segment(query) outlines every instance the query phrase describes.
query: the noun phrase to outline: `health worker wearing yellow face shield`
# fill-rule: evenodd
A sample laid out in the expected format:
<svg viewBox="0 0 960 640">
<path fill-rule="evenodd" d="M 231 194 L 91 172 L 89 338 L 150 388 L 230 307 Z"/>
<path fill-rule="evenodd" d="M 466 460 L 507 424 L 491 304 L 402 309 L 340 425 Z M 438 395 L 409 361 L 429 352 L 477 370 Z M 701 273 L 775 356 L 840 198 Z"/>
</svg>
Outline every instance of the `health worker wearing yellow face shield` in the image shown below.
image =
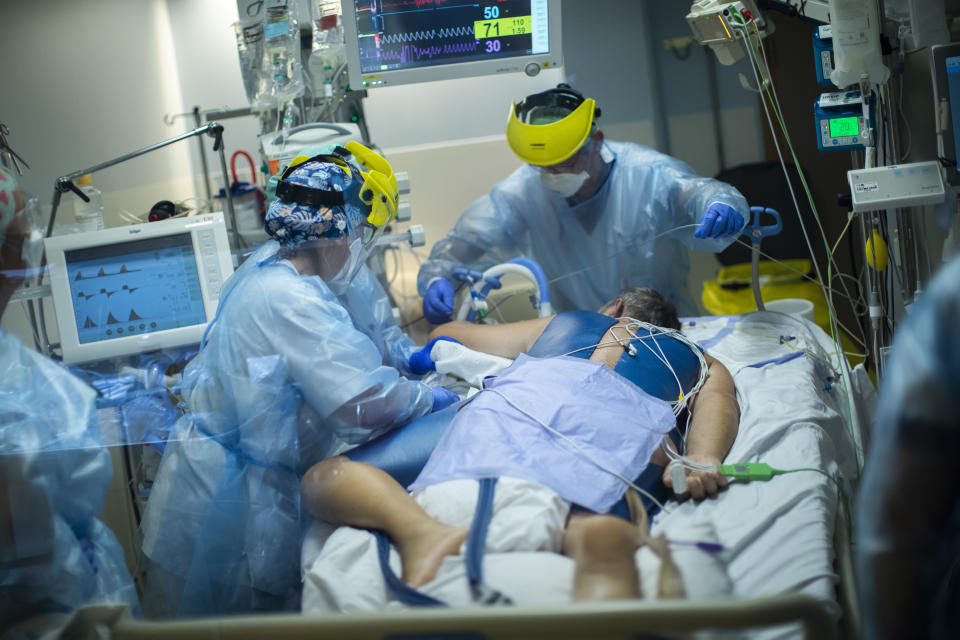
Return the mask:
<svg viewBox="0 0 960 640">
<path fill-rule="evenodd" d="M 352 144 L 287 168 L 277 186 L 277 196 L 266 216 L 266 229 L 273 237 L 228 279 L 201 349 L 184 371 L 181 393 L 187 413 L 173 426 L 142 522 L 142 548 L 149 561 L 144 609 L 149 616 L 185 616 L 299 609 L 301 537 L 306 526 L 300 507 L 300 478 L 310 465 L 450 404 L 459 398 L 444 388 L 428 386 L 416 379 L 432 367 L 429 350 L 421 349 L 396 326 L 386 294 L 364 262 L 383 227 L 396 216 L 396 182 L 387 162 L 361 145 Z"/>
<path fill-rule="evenodd" d="M 692 315 L 697 309 L 685 288 L 689 264 L 688 249 L 721 252 L 743 230 L 749 207 L 741 194 L 727 184 L 698 176 L 685 163 L 640 145 L 606 141 L 597 126 L 600 107 L 564 83 L 555 89 L 532 95 L 511 106 L 506 131 L 509 146 L 526 164 L 469 206 L 446 237 L 436 243 L 418 275 L 418 290 L 424 298 L 424 316 L 435 325 L 450 320 L 454 297 L 454 268 L 465 267 L 479 271 L 522 254 L 539 262 L 550 282 L 551 301 L 556 310 L 597 309 L 626 287 L 645 286 L 658 290 L 674 303 L 681 315 Z"/>
</svg>

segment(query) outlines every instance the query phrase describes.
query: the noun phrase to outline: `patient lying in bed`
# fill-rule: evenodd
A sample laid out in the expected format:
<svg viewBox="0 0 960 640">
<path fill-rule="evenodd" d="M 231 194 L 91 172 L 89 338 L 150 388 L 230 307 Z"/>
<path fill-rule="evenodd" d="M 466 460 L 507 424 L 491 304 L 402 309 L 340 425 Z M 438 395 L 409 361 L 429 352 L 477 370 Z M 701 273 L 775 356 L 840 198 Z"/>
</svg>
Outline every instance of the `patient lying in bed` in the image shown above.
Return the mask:
<svg viewBox="0 0 960 640">
<path fill-rule="evenodd" d="M 667 467 L 668 458 L 659 444 L 676 423 L 670 404 L 649 395 L 613 371 L 631 342 L 622 338 L 632 316 L 680 327 L 668 302 L 649 290 L 627 292 L 604 309 L 606 315 L 619 319 L 594 342 L 598 345 L 586 360 L 564 356 L 542 359 L 524 356 L 549 326 L 551 318 L 507 325 L 489 326 L 454 323 L 438 328 L 434 334 L 453 336 L 468 346 L 518 360 L 458 413 L 412 488 L 416 491 L 444 491 L 444 485 L 452 486 L 451 501 L 464 480 L 504 476 L 496 490 L 507 496 L 522 489 L 528 496 L 520 508 L 529 510 L 531 501 L 555 523 L 524 539 L 523 547 L 488 538 L 486 546 L 492 550 L 551 550 L 575 559 L 573 599 L 608 599 L 640 596 L 634 554 L 640 544 L 647 544 L 662 559 L 661 595 L 678 594 L 677 581 L 669 581 L 671 565 L 665 541 L 647 536 L 645 515 L 635 499 L 632 522 L 606 514 L 625 492 L 624 478 L 637 478 L 649 462 Z M 399 484 L 377 468 L 340 457 L 317 463 L 301 482 L 306 507 L 317 517 L 328 522 L 385 532 L 401 555 L 403 581 L 414 588 L 430 582 L 445 556 L 458 554 L 468 531 L 458 523 L 442 522 L 429 516 Z M 692 413 L 686 444 L 686 458 L 712 467 L 720 463 L 734 441 L 739 415 L 731 376 L 720 363 L 706 356 L 710 375 L 689 406 Z M 714 471 L 686 470 L 688 492 L 697 500 L 713 494 L 725 486 L 725 478 Z M 494 510 L 516 508 L 516 502 L 504 496 Z M 664 471 L 664 484 L 671 486 L 670 470 Z M 588 508 L 571 511 L 571 503 Z"/>
</svg>

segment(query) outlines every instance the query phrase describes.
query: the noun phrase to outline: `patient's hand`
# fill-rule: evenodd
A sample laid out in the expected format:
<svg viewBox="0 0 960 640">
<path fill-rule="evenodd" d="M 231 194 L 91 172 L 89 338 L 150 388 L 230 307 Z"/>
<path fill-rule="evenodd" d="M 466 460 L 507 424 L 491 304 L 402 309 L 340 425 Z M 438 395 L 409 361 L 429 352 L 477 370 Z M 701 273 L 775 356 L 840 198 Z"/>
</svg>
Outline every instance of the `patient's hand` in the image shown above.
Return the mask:
<svg viewBox="0 0 960 640">
<path fill-rule="evenodd" d="M 726 476 L 715 470 L 710 472 L 685 469 L 687 491 L 681 497 L 691 497 L 697 501 L 713 496 L 727 487 L 728 483 Z M 686 458 L 698 463 L 715 467 L 723 462 L 715 456 L 700 454 L 688 454 Z M 663 483 L 669 488 L 674 488 L 669 464 L 663 474 Z"/>
</svg>

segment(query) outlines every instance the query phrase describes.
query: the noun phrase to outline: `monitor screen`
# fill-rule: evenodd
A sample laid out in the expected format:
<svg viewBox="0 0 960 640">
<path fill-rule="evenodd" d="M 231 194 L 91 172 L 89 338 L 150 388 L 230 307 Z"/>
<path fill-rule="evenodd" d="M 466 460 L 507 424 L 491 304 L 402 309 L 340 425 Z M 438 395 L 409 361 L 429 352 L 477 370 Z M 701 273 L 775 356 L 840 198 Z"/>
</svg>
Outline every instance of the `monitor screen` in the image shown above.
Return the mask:
<svg viewBox="0 0 960 640">
<path fill-rule="evenodd" d="M 199 343 L 207 324 L 215 315 L 222 285 L 233 271 L 233 261 L 222 212 L 172 219 L 156 222 L 52 237 L 45 240 L 47 267 L 64 362 L 86 362 Z"/>
<path fill-rule="evenodd" d="M 947 181 L 952 185 L 960 185 L 960 152 L 960 77 L 960 41 L 948 44 L 930 46 L 931 63 L 933 75 L 934 97 L 939 131 L 937 137 L 938 151 Z"/>
<path fill-rule="evenodd" d="M 546 0 L 493 0 L 481 3 L 466 3 L 449 0 L 345 0 L 344 5 L 344 23 L 352 85 L 366 88 L 389 85 L 522 70 L 534 76 L 540 69 L 561 65 L 559 29 L 559 3 Z"/>
<path fill-rule="evenodd" d="M 954 145 L 954 150 L 960 149 L 960 55 L 945 58 L 945 65 L 948 88 L 949 103 L 951 106 L 951 122 Z"/>
<path fill-rule="evenodd" d="M 73 250 L 65 252 L 67 274 L 73 300 L 73 309 L 79 344 L 205 323 L 206 316 L 192 240 L 189 232 L 169 236 Z"/>
</svg>

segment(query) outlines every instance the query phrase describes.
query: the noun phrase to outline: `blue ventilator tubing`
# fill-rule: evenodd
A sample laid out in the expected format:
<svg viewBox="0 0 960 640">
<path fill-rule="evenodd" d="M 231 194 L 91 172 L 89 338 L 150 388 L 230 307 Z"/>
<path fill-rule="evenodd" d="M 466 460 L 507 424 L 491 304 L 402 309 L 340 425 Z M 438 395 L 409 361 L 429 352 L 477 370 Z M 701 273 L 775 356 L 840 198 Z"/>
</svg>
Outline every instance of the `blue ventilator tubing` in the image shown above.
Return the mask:
<svg viewBox="0 0 960 640">
<path fill-rule="evenodd" d="M 429 414 L 363 445 L 343 453 L 349 459 L 374 466 L 386 472 L 406 488 L 416 479 L 436 445 L 460 408 L 469 401 L 463 400 L 435 413 Z M 658 335 L 654 338 L 631 341 L 636 350 L 635 358 L 624 352 L 614 370 L 654 397 L 668 401 L 677 401 L 680 395 L 677 383 L 678 378 L 686 394 L 696 383 L 700 373 L 700 362 L 689 346 L 667 335 Z M 618 319 L 590 311 L 573 311 L 556 315 L 530 350 L 527 355 L 543 358 L 565 355 L 588 359 L 603 335 Z M 661 485 L 654 493 L 665 500 L 669 492 L 659 481 L 664 467 L 650 463 L 636 483 L 640 486 Z M 621 500 L 611 513 L 629 519 L 625 501 Z M 640 339 L 649 336 L 649 330 L 640 329 L 635 332 Z M 674 430 L 671 435 L 679 450 L 682 445 Z M 676 377 L 660 360 L 665 355 Z M 650 512 L 652 503 L 644 502 Z"/>
</svg>

